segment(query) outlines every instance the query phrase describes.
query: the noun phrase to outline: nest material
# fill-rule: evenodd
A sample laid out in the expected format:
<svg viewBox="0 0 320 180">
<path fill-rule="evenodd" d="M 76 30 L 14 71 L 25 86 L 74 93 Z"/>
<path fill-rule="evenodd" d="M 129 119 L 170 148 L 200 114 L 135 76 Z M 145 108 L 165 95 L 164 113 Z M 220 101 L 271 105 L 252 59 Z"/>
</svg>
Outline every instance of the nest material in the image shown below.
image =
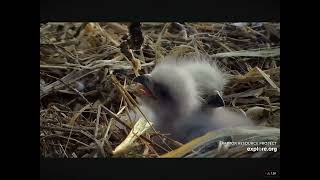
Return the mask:
<svg viewBox="0 0 320 180">
<path fill-rule="evenodd" d="M 139 74 L 149 73 L 161 57 L 168 55 L 185 56 L 203 54 L 218 62 L 232 74 L 232 78 L 225 91 L 224 96 L 227 106 L 246 113 L 250 118 L 254 119 L 257 125 L 280 128 L 280 23 L 133 23 L 49 23 L 40 25 L 40 145 L 41 155 L 45 157 L 64 157 L 73 158 L 96 157 L 113 157 L 113 151 L 127 136 L 136 123 L 128 117 L 128 111 L 136 105 L 132 102 L 133 97 L 127 91 L 132 79 Z M 149 141 L 151 133 L 147 132 L 133 144 L 133 148 L 123 157 L 156 157 L 160 155 L 157 145 Z M 171 148 L 163 147 L 167 151 L 171 151 Z"/>
</svg>

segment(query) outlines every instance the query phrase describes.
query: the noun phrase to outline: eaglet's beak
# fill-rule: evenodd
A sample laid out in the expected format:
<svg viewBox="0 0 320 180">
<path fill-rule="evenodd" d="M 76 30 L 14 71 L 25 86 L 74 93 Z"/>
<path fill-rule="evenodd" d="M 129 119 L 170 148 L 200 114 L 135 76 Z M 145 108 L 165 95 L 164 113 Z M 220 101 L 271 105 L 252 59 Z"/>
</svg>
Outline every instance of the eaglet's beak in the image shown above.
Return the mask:
<svg viewBox="0 0 320 180">
<path fill-rule="evenodd" d="M 151 79 L 151 75 L 149 74 L 144 74 L 146 75 L 141 75 L 134 78 L 132 81 L 135 82 L 133 89 L 133 93 L 139 96 L 153 96 L 152 90 L 153 86 L 152 80 Z"/>
</svg>

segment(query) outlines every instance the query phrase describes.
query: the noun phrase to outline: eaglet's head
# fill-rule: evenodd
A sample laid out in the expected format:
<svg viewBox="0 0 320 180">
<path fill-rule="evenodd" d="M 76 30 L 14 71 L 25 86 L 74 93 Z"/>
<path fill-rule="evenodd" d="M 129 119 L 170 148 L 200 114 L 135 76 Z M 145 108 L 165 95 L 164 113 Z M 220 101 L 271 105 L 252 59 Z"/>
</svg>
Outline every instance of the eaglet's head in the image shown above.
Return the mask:
<svg viewBox="0 0 320 180">
<path fill-rule="evenodd" d="M 174 116 L 175 120 L 176 119 L 189 115 L 191 113 L 200 106 L 200 98 L 197 89 L 196 84 L 191 75 L 182 69 L 177 67 L 176 64 L 163 62 L 155 67 L 151 74 L 143 75 L 137 77 L 133 80 L 141 85 L 139 87 L 138 100 L 141 101 L 145 105 L 149 107 L 154 113 L 156 117 L 160 117 L 162 121 L 172 121 Z"/>
</svg>

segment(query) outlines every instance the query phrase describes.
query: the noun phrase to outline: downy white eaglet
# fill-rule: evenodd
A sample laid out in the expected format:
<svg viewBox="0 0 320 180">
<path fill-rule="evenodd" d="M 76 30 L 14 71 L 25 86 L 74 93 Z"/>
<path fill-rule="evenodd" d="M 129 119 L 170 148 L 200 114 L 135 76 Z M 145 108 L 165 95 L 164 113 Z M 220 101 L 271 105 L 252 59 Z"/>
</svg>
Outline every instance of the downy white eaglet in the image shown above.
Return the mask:
<svg viewBox="0 0 320 180">
<path fill-rule="evenodd" d="M 135 78 L 134 82 L 138 83 L 139 85 L 135 92 L 140 108 L 153 123 L 156 130 L 164 134 L 169 134 L 169 137 L 182 143 L 185 143 L 212 130 L 236 126 L 247 125 L 253 125 L 252 121 L 243 116 L 224 108 L 225 105 L 222 96 L 224 87 L 228 82 L 228 74 L 220 69 L 216 63 L 207 59 L 200 57 L 183 58 L 165 57 L 153 70 L 150 74 L 141 75 Z"/>
</svg>

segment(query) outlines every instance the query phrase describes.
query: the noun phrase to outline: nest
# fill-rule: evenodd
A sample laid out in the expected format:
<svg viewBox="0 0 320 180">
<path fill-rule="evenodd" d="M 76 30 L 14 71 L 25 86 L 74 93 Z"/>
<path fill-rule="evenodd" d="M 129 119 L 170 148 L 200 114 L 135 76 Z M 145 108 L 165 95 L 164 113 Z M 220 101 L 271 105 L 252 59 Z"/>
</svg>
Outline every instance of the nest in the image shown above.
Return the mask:
<svg viewBox="0 0 320 180">
<path fill-rule="evenodd" d="M 227 106 L 243 113 L 255 121 L 258 126 L 280 128 L 280 23 L 275 23 L 49 23 L 40 25 L 40 152 L 43 157 L 85 158 L 92 157 L 113 157 L 115 149 L 125 140 L 136 123 L 128 116 L 128 112 L 136 106 L 134 99 L 128 88 L 133 78 L 138 74 L 150 73 L 161 57 L 169 55 L 179 56 L 204 55 L 219 62 L 223 68 L 232 74 L 232 78 L 224 93 L 224 98 Z M 159 157 L 162 153 L 156 149 L 162 148 L 166 153 L 173 149 L 160 147 L 149 139 L 152 133 L 147 132 L 142 135 L 132 144 L 130 150 L 122 154 L 123 157 Z M 193 149 L 184 156 L 195 157 L 216 157 L 212 150 L 196 154 Z M 244 150 L 239 148 L 239 152 Z"/>
</svg>

